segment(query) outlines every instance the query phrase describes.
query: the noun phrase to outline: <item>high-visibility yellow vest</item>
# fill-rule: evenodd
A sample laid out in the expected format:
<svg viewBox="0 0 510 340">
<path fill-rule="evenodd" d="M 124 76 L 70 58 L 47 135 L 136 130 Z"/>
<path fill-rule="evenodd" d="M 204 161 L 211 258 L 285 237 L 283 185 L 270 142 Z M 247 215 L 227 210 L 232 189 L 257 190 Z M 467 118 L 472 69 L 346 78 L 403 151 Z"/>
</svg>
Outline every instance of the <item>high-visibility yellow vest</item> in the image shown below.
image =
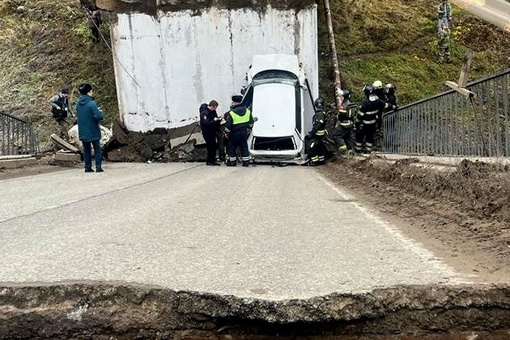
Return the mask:
<svg viewBox="0 0 510 340">
<path fill-rule="evenodd" d="M 246 109 L 246 113 L 242 116 L 239 115 L 234 111 L 233 110 L 229 112 L 231 116 L 233 121 L 233 125 L 237 125 L 249 122 L 251 117 L 251 112 L 247 107 Z"/>
</svg>

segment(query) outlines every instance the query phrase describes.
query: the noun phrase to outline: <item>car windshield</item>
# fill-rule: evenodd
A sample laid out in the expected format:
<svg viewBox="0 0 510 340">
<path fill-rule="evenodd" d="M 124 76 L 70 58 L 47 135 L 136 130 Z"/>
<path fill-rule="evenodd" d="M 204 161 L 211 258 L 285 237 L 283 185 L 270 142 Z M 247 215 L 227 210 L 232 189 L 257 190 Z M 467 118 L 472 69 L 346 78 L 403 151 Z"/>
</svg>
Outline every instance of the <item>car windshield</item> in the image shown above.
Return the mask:
<svg viewBox="0 0 510 340">
<path fill-rule="evenodd" d="M 257 74 L 253 79 L 253 87 L 261 84 L 274 83 L 279 83 L 294 86 L 298 83 L 298 78 L 293 74 L 289 72 L 280 70 L 267 70 L 269 71 L 264 71 Z"/>
</svg>

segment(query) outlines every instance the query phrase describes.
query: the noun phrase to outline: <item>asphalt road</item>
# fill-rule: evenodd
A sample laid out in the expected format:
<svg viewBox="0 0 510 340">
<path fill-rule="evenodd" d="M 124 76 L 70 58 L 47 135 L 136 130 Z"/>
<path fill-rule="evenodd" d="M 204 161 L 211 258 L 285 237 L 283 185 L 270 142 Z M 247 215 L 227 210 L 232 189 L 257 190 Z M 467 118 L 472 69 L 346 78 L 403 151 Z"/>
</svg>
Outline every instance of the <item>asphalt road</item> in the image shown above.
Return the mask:
<svg viewBox="0 0 510 340">
<path fill-rule="evenodd" d="M 208 167 L 202 164 L 116 164 L 107 164 L 105 173 L 86 173 L 77 169 L 0 181 L 0 283 L 44 283 L 82 281 L 128 282 L 161 286 L 179 290 L 189 290 L 274 300 L 311 297 L 334 293 L 366 292 L 373 289 L 403 284 L 454 284 L 468 281 L 432 255 L 420 245 L 406 238 L 393 226 L 384 221 L 323 178 L 313 168 L 298 166 L 279 167 L 259 166 L 248 168 Z"/>
</svg>

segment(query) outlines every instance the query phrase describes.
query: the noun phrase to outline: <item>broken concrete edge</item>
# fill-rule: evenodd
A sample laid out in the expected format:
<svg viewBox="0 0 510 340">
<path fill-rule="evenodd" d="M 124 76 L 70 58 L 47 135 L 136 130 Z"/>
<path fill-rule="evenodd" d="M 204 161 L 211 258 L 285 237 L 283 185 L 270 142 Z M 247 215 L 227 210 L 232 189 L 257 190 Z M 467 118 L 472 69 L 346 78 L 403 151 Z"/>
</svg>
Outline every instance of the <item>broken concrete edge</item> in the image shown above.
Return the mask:
<svg viewBox="0 0 510 340">
<path fill-rule="evenodd" d="M 418 163 L 434 165 L 454 167 L 458 166 L 463 162 L 483 163 L 499 165 L 510 165 L 510 158 L 506 157 L 486 157 L 464 156 L 429 156 L 407 155 L 399 154 L 379 153 L 375 153 L 371 155 L 354 156 L 360 159 L 373 158 L 383 159 L 384 160 L 397 162 L 398 161 L 407 160 L 411 163 Z"/>
<path fill-rule="evenodd" d="M 26 167 L 41 166 L 53 166 L 57 165 L 65 167 L 72 167 L 81 162 L 81 155 L 73 152 L 51 151 L 53 152 L 47 152 L 29 155 L 0 156 L 0 170 L 10 169 L 17 169 Z"/>
<path fill-rule="evenodd" d="M 15 169 L 27 166 L 31 166 L 43 164 L 45 165 L 49 164 L 49 160 L 45 157 L 38 159 L 32 155 L 23 155 L 23 157 L 16 157 L 18 156 L 8 157 L 4 156 L 0 157 L 0 169 Z"/>
<path fill-rule="evenodd" d="M 334 293 L 329 295 L 300 300 L 266 300 L 188 291 L 179 291 L 158 287 L 88 282 L 84 283 L 34 284 L 0 284 L 0 333 L 3 338 L 58 337 L 66 336 L 108 334 L 141 334 L 146 336 L 184 329 L 218 332 L 229 330 L 239 334 L 267 334 L 274 331 L 280 335 L 325 333 L 334 334 L 399 334 L 409 332 L 449 332 L 475 330 L 479 331 L 510 330 L 510 285 L 458 285 L 402 286 L 356 294 Z"/>
</svg>

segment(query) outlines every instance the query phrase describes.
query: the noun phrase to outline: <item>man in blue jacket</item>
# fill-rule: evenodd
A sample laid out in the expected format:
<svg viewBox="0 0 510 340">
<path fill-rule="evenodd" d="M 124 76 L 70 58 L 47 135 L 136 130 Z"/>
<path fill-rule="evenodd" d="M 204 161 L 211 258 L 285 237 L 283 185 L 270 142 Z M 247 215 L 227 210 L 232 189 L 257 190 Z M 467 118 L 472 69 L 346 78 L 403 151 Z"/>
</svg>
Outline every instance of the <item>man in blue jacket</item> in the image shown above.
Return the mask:
<svg viewBox="0 0 510 340">
<path fill-rule="evenodd" d="M 79 138 L 83 145 L 83 151 L 85 167 L 85 172 L 95 172 L 92 168 L 92 164 L 91 147 L 94 146 L 96 172 L 103 172 L 102 165 L 102 155 L 100 143 L 101 133 L 99 125 L 99 122 L 103 120 L 104 116 L 103 112 L 100 110 L 97 104 L 93 99 L 93 90 L 91 85 L 87 83 L 82 83 L 79 87 L 80 96 L 76 105 L 76 110 L 78 118 L 78 122 Z"/>
</svg>

